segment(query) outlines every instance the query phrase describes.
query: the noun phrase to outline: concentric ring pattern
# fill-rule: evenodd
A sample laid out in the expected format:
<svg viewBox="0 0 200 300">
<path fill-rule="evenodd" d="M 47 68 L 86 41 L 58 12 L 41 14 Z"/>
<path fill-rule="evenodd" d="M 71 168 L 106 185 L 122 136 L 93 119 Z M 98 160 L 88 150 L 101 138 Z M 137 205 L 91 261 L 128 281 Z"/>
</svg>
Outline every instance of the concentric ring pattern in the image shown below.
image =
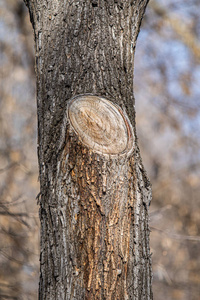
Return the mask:
<svg viewBox="0 0 200 300">
<path fill-rule="evenodd" d="M 118 154 L 126 152 L 128 149 L 129 138 L 130 136 L 128 124 L 127 119 L 125 122 L 125 118 L 119 108 L 110 101 L 104 98 L 90 95 L 83 95 L 75 97 L 71 101 L 69 107 L 68 113 L 70 122 L 75 131 L 83 143 L 91 148 L 95 151 L 102 153 L 109 154 Z"/>
</svg>

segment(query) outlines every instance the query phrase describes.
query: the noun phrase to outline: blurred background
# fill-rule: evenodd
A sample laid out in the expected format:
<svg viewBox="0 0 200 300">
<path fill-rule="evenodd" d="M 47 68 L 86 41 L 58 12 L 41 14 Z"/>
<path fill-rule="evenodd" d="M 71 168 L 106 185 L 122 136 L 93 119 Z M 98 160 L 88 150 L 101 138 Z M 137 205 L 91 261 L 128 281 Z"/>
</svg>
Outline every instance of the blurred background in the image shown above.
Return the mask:
<svg viewBox="0 0 200 300">
<path fill-rule="evenodd" d="M 136 47 L 135 68 L 135 91 L 138 135 L 143 161 L 153 187 L 153 199 L 150 210 L 151 244 L 154 278 L 153 283 L 154 299 L 177 300 L 200 300 L 200 294 L 200 4 L 199 0 L 156 0 L 151 0 L 148 6 Z M 0 299 L 36 300 L 39 276 L 39 225 L 38 208 L 36 199 L 39 192 L 37 153 L 37 130 L 33 34 L 27 10 L 21 0 L 0 0 Z"/>
</svg>

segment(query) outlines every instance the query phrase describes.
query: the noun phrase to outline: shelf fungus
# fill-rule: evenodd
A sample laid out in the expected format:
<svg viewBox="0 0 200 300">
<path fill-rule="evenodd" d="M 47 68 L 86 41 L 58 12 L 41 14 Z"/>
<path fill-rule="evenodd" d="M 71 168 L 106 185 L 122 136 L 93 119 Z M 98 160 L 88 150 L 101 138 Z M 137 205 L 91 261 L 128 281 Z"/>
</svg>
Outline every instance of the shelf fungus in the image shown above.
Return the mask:
<svg viewBox="0 0 200 300">
<path fill-rule="evenodd" d="M 131 125 L 128 118 L 118 105 L 115 104 L 105 98 L 86 94 L 87 95 L 80 95 L 75 97 L 70 100 L 68 108 L 68 115 L 70 123 L 72 127 L 82 142 L 84 144 L 95 152 L 102 154 L 115 155 L 121 155 L 130 153 L 133 147 L 133 133 Z"/>
</svg>

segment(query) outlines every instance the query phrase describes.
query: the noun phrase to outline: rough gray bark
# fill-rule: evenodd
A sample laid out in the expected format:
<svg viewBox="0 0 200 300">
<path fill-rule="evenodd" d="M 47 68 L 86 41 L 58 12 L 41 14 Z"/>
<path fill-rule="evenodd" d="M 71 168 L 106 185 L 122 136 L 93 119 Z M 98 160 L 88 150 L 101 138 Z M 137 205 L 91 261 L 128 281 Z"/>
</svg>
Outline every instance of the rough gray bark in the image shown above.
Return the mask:
<svg viewBox="0 0 200 300">
<path fill-rule="evenodd" d="M 136 136 L 133 88 L 133 63 L 136 41 L 142 19 L 148 0 L 106 1 L 102 0 L 68 1 L 26 0 L 35 34 L 36 55 L 37 96 L 38 116 L 38 150 L 41 192 L 40 200 L 41 238 L 40 276 L 39 299 L 152 299 L 151 283 L 152 279 L 149 243 L 148 208 L 151 197 L 151 187 L 141 162 Z M 127 124 L 130 120 L 133 143 L 133 150 L 127 154 L 109 155 L 96 151 L 82 140 L 69 120 L 68 103 L 73 96 L 88 93 L 106 98 L 119 106 L 119 110 Z M 91 120 L 92 127 L 98 124 Z"/>
</svg>

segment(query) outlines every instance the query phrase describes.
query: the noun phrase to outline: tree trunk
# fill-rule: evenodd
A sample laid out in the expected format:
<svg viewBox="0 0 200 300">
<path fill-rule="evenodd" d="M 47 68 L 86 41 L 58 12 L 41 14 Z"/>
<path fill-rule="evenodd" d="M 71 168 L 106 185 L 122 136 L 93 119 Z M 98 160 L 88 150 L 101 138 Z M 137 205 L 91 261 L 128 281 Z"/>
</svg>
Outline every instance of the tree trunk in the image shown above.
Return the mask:
<svg viewBox="0 0 200 300">
<path fill-rule="evenodd" d="M 142 19 L 148 0 L 106 1 L 102 0 L 68 1 L 26 0 L 29 10 L 35 36 L 36 52 L 37 95 L 38 115 L 38 151 L 41 189 L 40 198 L 41 243 L 39 299 L 114 299 L 152 299 L 151 283 L 152 279 L 149 243 L 148 208 L 151 197 L 151 187 L 141 162 L 136 136 L 133 88 L 133 60 L 136 41 Z"/>
</svg>

